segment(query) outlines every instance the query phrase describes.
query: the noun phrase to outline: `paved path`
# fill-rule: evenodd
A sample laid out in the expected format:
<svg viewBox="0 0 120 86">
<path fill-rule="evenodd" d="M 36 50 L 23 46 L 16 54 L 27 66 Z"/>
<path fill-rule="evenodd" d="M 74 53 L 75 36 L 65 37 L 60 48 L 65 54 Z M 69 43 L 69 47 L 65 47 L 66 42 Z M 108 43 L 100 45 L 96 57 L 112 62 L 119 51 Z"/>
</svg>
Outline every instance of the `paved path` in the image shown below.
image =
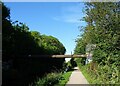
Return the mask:
<svg viewBox="0 0 120 86">
<path fill-rule="evenodd" d="M 80 71 L 78 67 L 75 67 L 74 70 L 71 75 L 67 84 L 65 85 L 67 86 L 71 84 L 89 84 L 85 77 L 83 75 L 81 71 Z"/>
</svg>

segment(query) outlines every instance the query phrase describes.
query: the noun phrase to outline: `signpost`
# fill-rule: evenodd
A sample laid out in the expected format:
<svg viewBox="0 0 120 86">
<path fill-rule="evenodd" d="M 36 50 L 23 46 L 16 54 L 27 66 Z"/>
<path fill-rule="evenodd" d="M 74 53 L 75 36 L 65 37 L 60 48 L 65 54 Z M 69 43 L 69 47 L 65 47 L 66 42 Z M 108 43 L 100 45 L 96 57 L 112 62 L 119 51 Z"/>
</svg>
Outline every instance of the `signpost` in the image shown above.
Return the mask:
<svg viewBox="0 0 120 86">
<path fill-rule="evenodd" d="M 88 44 L 86 47 L 86 64 L 90 63 L 92 60 L 93 50 L 95 49 L 96 45 L 94 44 Z"/>
</svg>

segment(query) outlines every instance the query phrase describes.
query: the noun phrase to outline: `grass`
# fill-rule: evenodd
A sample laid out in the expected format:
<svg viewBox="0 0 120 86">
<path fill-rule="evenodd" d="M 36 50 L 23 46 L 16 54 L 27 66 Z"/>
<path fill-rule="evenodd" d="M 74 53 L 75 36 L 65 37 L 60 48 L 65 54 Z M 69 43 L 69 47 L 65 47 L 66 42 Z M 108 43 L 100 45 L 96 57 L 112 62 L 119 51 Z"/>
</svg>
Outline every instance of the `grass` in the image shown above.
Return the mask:
<svg viewBox="0 0 120 86">
<path fill-rule="evenodd" d="M 34 83 L 36 84 L 32 84 L 28 86 L 53 86 L 58 83 L 61 78 L 62 74 L 63 73 L 50 73 L 48 74 L 42 78 L 40 78 Z"/>
<path fill-rule="evenodd" d="M 116 86 L 118 86 L 119 82 L 117 83 L 110 82 L 112 83 L 108 82 L 111 80 L 105 80 L 107 77 L 108 73 L 107 71 L 106 75 L 105 77 L 104 71 L 98 71 L 97 69 L 97 72 L 103 73 L 101 75 L 97 75 L 92 71 L 89 70 L 88 72 L 88 70 L 89 64 L 82 66 L 80 65 L 82 64 L 78 64 L 79 67 L 82 73 L 85 77 L 89 83 L 90 84 L 112 84 Z M 116 78 L 117 78 L 117 77 L 116 76 Z M 115 81 L 115 80 L 114 79 L 114 81 Z"/>
<path fill-rule="evenodd" d="M 110 66 L 113 64 L 99 65 L 98 65 L 94 63 L 92 63 L 84 65 L 82 64 L 80 59 L 76 59 L 77 64 L 82 73 L 85 77 L 89 83 L 90 84 L 111 84 L 117 86 L 118 86 L 119 83 L 120 85 L 119 78 L 119 71 L 117 67 L 113 65 L 114 66 Z"/>
<path fill-rule="evenodd" d="M 81 64 L 78 64 L 78 66 L 82 73 L 85 77 L 89 83 L 90 84 L 99 84 L 100 83 L 98 79 L 96 79 L 95 73 L 94 75 L 90 70 L 88 72 L 88 67 L 89 65 L 88 64 L 86 65 L 81 66 Z"/>
<path fill-rule="evenodd" d="M 65 85 L 68 81 L 70 76 L 71 76 L 72 71 L 67 71 L 69 72 L 64 73 L 61 78 L 58 84 L 64 86 L 65 86 Z"/>
<path fill-rule="evenodd" d="M 89 84 L 93 84 L 97 83 L 96 80 L 94 80 L 95 77 L 93 76 L 95 75 L 90 73 L 92 72 L 88 71 L 88 66 L 90 65 L 82 65 L 80 62 L 82 61 L 80 59 L 76 59 L 77 64 L 80 70 L 85 77 L 89 83 Z"/>
<path fill-rule="evenodd" d="M 31 84 L 28 86 L 65 86 L 66 82 L 67 83 L 72 72 L 73 71 L 69 71 L 65 73 L 50 73 L 45 76 L 46 77 L 40 78 L 35 82 L 35 84 Z"/>
<path fill-rule="evenodd" d="M 87 73 L 90 71 L 87 71 L 87 65 L 83 66 L 80 66 L 79 64 L 79 69 L 80 69 L 82 73 L 90 84 L 93 84 L 93 77 L 91 77 L 90 73 Z"/>
</svg>

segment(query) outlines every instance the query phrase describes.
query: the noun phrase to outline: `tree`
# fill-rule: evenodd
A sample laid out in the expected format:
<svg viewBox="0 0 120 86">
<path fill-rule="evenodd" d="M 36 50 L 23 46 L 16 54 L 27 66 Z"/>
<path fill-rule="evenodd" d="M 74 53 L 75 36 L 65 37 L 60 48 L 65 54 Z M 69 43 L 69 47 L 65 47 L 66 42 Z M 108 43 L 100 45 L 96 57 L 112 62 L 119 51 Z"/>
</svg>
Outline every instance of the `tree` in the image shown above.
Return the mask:
<svg viewBox="0 0 120 86">
<path fill-rule="evenodd" d="M 54 37 L 50 36 L 42 35 L 42 46 L 44 47 L 46 55 L 47 54 L 52 54 L 50 55 L 55 54 L 64 54 L 66 50 L 62 43 L 60 43 L 58 39 Z"/>
<path fill-rule="evenodd" d="M 12 22 L 10 19 L 10 11 L 2 2 L 2 10 L 3 8 L 2 17 L 2 26 L 3 36 L 2 45 L 3 43 L 2 52 L 3 56 L 2 61 L 3 59 L 2 67 L 4 72 L 3 77 L 3 85 L 17 85 L 24 85 L 26 86 L 26 84 L 30 83 L 29 81 L 37 76 L 37 77 L 42 76 L 46 73 L 51 72 L 51 71 L 56 69 L 58 70 L 62 69 L 65 59 L 64 58 L 60 59 L 54 58 L 32 58 L 32 55 L 41 55 L 45 54 L 49 55 L 58 54 L 64 54 L 66 50 L 62 43 L 56 38 L 52 36 L 41 35 L 39 32 L 35 31 L 29 31 L 29 27 L 24 23 L 22 23 L 18 21 Z M 15 81 L 17 80 L 23 80 L 21 81 Z M 31 57 L 31 58 L 29 57 L 30 55 Z"/>
<path fill-rule="evenodd" d="M 120 53 L 120 33 L 120 2 L 102 2 L 98 3 L 96 2 L 92 2 L 90 3 L 85 3 L 85 10 L 86 16 L 84 17 L 84 21 L 88 23 L 87 24 L 84 28 L 84 32 L 82 37 L 81 40 L 78 41 L 77 44 L 76 48 L 77 52 L 80 52 L 77 48 L 78 48 L 77 46 L 78 46 L 83 50 L 81 47 L 83 45 L 92 44 L 96 44 L 96 48 L 93 53 L 93 62 L 97 62 L 95 63 L 99 64 L 97 70 L 96 69 L 97 73 L 96 76 L 99 77 L 103 77 L 99 79 L 97 78 L 95 78 L 102 82 L 107 83 L 118 83 L 119 81 L 118 76 L 120 61 L 120 57 L 119 59 Z M 113 76 L 115 72 L 115 74 L 117 75 Z M 117 79 L 113 78 L 116 77 L 117 77 Z M 79 42 L 80 45 L 78 45 Z"/>
<path fill-rule="evenodd" d="M 119 30 L 120 26 L 119 22 L 120 24 L 120 9 L 119 11 L 120 7 L 120 3 L 118 2 L 112 3 L 108 3 L 103 2 L 99 3 L 86 3 L 86 9 L 85 9 L 87 16 L 84 18 L 87 23 L 88 23 L 87 27 L 92 29 L 88 29 L 86 28 L 87 33 L 85 33 L 87 39 L 93 40 L 92 43 L 97 44 L 97 48 L 95 52 L 103 52 L 102 56 L 103 55 L 105 56 L 97 57 L 97 56 L 96 54 L 94 58 L 96 59 L 97 62 L 97 58 L 98 59 L 100 58 L 102 59 L 106 59 L 108 54 L 118 52 L 119 55 L 118 49 L 119 50 L 120 48 L 118 44 L 120 44 L 119 40 L 120 38 L 120 32 Z M 101 62 L 100 59 L 98 62 Z M 115 56 L 111 56 L 111 58 L 113 57 Z M 88 37 L 87 35 L 88 33 Z M 92 33 L 89 33 L 90 32 Z M 98 50 L 100 51 L 97 51 Z"/>
<path fill-rule="evenodd" d="M 3 56 L 6 55 L 10 56 L 9 55 L 11 54 L 12 50 L 9 50 L 12 49 L 13 44 L 12 46 L 13 43 L 13 40 L 11 40 L 13 32 L 12 25 L 10 19 L 10 12 L 9 8 L 7 8 L 4 4 L 3 2 L 2 4 L 2 34 L 3 32 L 2 36 L 3 34 L 2 39 L 2 43 L 3 47 L 2 48 L 2 52 Z M 4 58 L 3 57 L 3 59 L 4 59 Z"/>
</svg>

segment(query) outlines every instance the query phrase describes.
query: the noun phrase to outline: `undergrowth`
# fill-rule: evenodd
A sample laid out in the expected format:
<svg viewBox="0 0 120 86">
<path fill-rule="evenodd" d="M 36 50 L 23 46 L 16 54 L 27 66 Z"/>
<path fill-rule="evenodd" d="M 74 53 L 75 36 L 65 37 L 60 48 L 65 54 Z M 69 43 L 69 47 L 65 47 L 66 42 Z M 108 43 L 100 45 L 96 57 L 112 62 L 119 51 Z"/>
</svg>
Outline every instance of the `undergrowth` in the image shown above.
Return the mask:
<svg viewBox="0 0 120 86">
<path fill-rule="evenodd" d="M 56 72 L 50 73 L 46 75 L 42 78 L 38 78 L 38 80 L 34 82 L 34 85 L 33 83 L 28 86 L 65 86 L 66 82 L 67 83 L 72 72 L 73 71 L 67 71 L 69 72 L 62 73 L 58 73 Z"/>
<path fill-rule="evenodd" d="M 76 61 L 79 67 L 83 74 L 86 78 L 90 84 L 106 84 L 119 85 L 120 83 L 120 78 L 119 74 L 120 72 L 117 66 L 113 64 L 109 64 L 107 60 L 105 65 L 97 64 L 93 62 L 90 63 L 86 65 L 82 65 L 80 62 L 80 59 L 77 59 Z"/>
</svg>

